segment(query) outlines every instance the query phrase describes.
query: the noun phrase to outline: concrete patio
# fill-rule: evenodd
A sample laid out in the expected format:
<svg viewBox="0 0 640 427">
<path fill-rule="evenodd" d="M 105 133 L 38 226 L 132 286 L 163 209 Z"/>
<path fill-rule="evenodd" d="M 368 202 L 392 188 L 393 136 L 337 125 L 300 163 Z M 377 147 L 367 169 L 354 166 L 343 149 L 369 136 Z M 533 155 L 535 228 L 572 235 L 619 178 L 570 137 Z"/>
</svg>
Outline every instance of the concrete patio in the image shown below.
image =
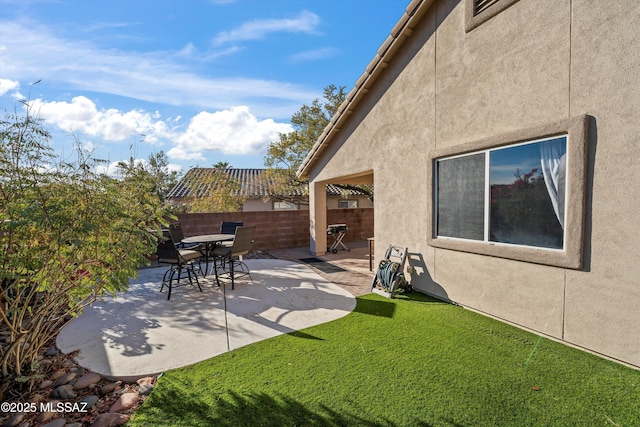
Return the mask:
<svg viewBox="0 0 640 427">
<path fill-rule="evenodd" d="M 182 286 L 173 289 L 171 300 L 166 299 L 167 291 L 159 292 L 161 280 L 167 266 L 140 270 L 139 278 L 132 280 L 128 292 L 97 302 L 80 316 L 68 323 L 58 336 L 57 345 L 65 353 L 78 351 L 76 359 L 80 365 L 107 378 L 118 379 L 132 379 L 195 363 L 254 342 L 337 319 L 349 313 L 355 306 L 355 295 L 367 294 L 373 272 L 369 272 L 368 249 L 365 243 L 354 243 L 351 252 L 343 251 L 318 258 L 329 263 L 305 263 L 298 260 L 312 257 L 307 248 L 274 251 L 270 254 L 279 259 L 246 259 L 254 283 L 246 277 L 238 281 L 234 290 L 230 290 L 230 284 L 221 288 L 217 287 L 213 276 L 201 279 L 202 293 L 196 287 Z"/>
</svg>

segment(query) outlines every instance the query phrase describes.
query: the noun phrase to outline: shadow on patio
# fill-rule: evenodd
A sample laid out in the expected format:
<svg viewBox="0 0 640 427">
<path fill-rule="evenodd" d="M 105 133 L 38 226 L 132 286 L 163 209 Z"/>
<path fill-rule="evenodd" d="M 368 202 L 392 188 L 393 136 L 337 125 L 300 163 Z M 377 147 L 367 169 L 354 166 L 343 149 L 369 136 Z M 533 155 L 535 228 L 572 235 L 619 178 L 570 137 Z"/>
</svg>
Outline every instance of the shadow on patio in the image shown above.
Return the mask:
<svg viewBox="0 0 640 427">
<path fill-rule="evenodd" d="M 201 278 L 202 294 L 198 289 L 185 286 L 174 289 L 171 300 L 166 300 L 166 291 L 159 293 L 160 285 L 166 267 L 143 269 L 137 279 L 131 281 L 128 292 L 97 302 L 65 327 L 58 336 L 57 345 L 65 354 L 79 349 L 76 359 L 80 365 L 107 378 L 136 378 L 191 364 L 266 338 L 295 331 L 342 317 L 352 311 L 356 305 L 354 295 L 303 264 L 279 259 L 248 259 L 253 283 L 246 278 L 236 282 L 236 290 L 218 288 L 213 277 Z"/>
</svg>

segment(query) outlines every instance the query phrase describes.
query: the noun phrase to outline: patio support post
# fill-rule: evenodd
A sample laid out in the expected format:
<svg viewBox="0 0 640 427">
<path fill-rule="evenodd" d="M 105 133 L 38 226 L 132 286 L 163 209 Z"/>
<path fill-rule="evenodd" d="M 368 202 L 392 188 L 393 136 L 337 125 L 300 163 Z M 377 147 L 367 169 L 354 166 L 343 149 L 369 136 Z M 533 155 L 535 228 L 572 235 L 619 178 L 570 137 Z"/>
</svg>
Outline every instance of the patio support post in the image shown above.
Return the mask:
<svg viewBox="0 0 640 427">
<path fill-rule="evenodd" d="M 309 207 L 310 229 L 310 252 L 317 256 L 326 254 L 327 244 L 327 210 L 326 183 L 311 181 L 309 184 Z"/>
</svg>

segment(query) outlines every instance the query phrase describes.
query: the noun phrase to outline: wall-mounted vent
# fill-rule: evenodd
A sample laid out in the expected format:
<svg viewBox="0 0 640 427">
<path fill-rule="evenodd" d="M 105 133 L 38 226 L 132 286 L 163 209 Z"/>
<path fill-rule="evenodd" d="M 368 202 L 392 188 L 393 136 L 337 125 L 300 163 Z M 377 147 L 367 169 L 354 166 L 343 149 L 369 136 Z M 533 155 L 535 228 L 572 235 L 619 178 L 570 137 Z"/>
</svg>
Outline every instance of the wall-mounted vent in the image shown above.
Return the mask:
<svg viewBox="0 0 640 427">
<path fill-rule="evenodd" d="M 474 13 L 473 11 L 474 16 L 475 16 L 483 12 L 492 6 L 500 1 L 501 0 L 474 0 Z"/>
</svg>

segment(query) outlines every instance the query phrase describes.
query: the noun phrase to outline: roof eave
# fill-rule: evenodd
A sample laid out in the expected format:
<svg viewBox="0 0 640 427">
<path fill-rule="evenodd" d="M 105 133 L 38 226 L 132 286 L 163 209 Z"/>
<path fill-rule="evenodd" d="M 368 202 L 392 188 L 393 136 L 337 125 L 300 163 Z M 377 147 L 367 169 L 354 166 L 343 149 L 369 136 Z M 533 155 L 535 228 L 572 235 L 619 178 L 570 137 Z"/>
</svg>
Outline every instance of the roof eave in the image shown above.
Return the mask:
<svg viewBox="0 0 640 427">
<path fill-rule="evenodd" d="M 406 8 L 402 16 L 394 26 L 389 35 L 379 48 L 375 56 L 367 66 L 364 72 L 356 82 L 354 88 L 347 94 L 346 98 L 328 124 L 301 164 L 296 173 L 299 178 L 309 178 L 311 168 L 317 160 L 322 151 L 326 149 L 331 140 L 372 86 L 402 45 L 404 40 L 411 35 L 416 22 L 433 4 L 435 0 L 412 0 Z"/>
</svg>

